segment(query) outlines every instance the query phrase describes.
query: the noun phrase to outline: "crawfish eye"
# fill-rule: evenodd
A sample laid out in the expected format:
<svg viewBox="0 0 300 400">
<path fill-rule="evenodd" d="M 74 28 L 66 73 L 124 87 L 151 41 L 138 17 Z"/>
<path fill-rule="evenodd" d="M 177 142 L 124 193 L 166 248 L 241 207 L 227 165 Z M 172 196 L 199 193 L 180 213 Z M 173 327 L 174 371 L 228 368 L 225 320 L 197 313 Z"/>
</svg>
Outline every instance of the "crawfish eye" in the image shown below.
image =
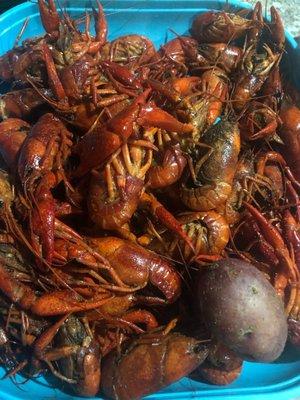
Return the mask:
<svg viewBox="0 0 300 400">
<path fill-rule="evenodd" d="M 4 206 L 4 200 L 0 198 L 0 208 L 3 208 Z"/>
</svg>

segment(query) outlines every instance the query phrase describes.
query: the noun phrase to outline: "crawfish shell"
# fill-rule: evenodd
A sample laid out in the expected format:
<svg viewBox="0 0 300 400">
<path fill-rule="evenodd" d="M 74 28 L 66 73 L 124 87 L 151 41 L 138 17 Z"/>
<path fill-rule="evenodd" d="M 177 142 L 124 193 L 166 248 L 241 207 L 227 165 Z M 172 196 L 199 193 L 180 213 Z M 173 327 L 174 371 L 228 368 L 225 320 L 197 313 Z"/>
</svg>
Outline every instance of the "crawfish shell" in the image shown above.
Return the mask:
<svg viewBox="0 0 300 400">
<path fill-rule="evenodd" d="M 195 339 L 176 333 L 172 333 L 159 339 L 155 338 L 145 339 L 144 343 L 142 338 L 134 342 L 122 349 L 121 354 L 116 351 L 109 354 L 103 362 L 102 373 L 102 389 L 105 395 L 112 399 L 119 400 L 130 400 L 139 399 L 148 394 L 155 392 L 168 385 L 180 379 L 188 374 L 204 361 L 208 353 L 207 347 Z"/>
</svg>

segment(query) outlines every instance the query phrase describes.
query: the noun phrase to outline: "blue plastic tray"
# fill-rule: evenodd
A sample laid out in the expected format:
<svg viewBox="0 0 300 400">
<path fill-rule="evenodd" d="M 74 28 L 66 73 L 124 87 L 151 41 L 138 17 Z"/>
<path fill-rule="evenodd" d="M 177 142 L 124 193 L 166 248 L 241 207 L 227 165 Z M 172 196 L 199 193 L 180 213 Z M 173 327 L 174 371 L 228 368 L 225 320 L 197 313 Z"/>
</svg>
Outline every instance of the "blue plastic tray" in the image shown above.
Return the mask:
<svg viewBox="0 0 300 400">
<path fill-rule="evenodd" d="M 239 379 L 227 387 L 219 387 L 201 383 L 185 378 L 160 392 L 147 397 L 147 399 L 157 400 L 194 399 L 244 399 L 279 400 L 300 398 L 300 353 L 293 349 L 287 351 L 277 362 L 272 364 L 244 363 L 243 371 Z M 138 0 L 134 1 L 122 0 L 114 0 L 112 1 L 103 1 L 109 25 L 109 39 L 125 34 L 138 33 L 148 36 L 158 46 L 174 36 L 168 29 L 170 28 L 178 34 L 186 33 L 191 25 L 192 18 L 198 13 L 213 9 L 224 9 L 227 1 L 212 1 L 190 0 L 184 1 Z M 36 4 L 27 2 L 12 9 L 0 16 L 0 55 L 13 47 L 15 39 L 27 17 L 31 18 L 23 38 L 39 35 L 43 32 Z M 38 400 L 63 400 L 74 398 L 50 386 L 42 377 L 35 381 L 30 381 L 18 387 L 9 380 L 0 381 L 0 400 L 16 400 L 28 398 Z M 67 5 L 68 12 L 75 16 L 82 15 L 92 1 L 74 0 L 67 1 L 61 0 L 60 4 Z M 287 38 L 289 45 L 289 57 L 292 57 L 296 79 L 300 80 L 299 56 L 295 40 L 287 32 Z M 249 9 L 249 4 L 233 2 L 229 2 L 230 8 L 234 9 L 244 7 Z M 18 376 L 18 381 L 22 382 L 23 378 Z"/>
</svg>

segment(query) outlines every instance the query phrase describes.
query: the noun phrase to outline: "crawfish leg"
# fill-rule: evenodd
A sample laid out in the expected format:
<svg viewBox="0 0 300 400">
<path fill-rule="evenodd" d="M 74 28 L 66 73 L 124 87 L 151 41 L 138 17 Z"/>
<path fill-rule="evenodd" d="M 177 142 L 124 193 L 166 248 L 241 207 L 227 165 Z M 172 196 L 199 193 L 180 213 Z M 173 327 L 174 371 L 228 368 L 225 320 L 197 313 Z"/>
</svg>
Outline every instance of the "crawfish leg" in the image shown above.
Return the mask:
<svg viewBox="0 0 300 400">
<path fill-rule="evenodd" d="M 191 239 L 187 234 L 182 228 L 181 224 L 177 220 L 155 197 L 144 192 L 142 196 L 142 201 L 145 205 L 149 206 L 151 211 L 159 220 L 165 227 L 169 229 L 181 238 L 191 248 L 194 253 L 195 251 L 194 246 Z"/>
</svg>

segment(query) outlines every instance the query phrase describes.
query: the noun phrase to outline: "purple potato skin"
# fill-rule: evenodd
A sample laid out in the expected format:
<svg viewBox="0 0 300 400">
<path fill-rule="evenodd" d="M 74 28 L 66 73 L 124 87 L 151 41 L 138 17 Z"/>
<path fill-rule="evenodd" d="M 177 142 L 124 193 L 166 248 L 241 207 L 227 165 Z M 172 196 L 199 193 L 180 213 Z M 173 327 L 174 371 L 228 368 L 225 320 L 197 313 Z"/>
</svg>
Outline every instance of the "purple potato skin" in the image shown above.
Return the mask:
<svg viewBox="0 0 300 400">
<path fill-rule="evenodd" d="M 282 301 L 276 293 L 274 289 L 261 272 L 249 263 L 235 259 L 224 259 L 211 265 L 203 275 L 199 276 L 197 287 L 197 300 L 207 327 L 215 338 L 226 345 L 244 360 L 263 362 L 271 362 L 278 358 L 284 349 L 287 338 L 287 322 Z"/>
</svg>

